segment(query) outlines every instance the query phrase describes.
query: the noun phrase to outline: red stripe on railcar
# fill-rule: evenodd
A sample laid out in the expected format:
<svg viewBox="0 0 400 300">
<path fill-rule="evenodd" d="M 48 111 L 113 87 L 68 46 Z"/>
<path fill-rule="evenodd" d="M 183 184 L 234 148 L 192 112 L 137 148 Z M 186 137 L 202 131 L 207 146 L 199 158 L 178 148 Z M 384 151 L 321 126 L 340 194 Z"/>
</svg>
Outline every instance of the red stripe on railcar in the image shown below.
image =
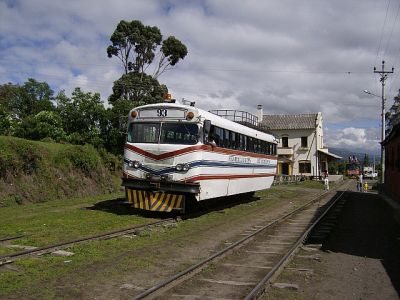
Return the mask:
<svg viewBox="0 0 400 300">
<path fill-rule="evenodd" d="M 208 145 L 199 145 L 188 147 L 174 151 L 169 152 L 158 155 L 152 153 L 139 148 L 135 146 L 129 144 L 125 144 L 125 148 L 135 152 L 141 155 L 154 160 L 161 160 L 180 155 L 189 153 L 190 152 L 201 151 L 201 150 L 210 152 L 214 152 L 222 154 L 239 155 L 252 157 L 257 158 L 276 159 L 277 156 L 255 153 L 238 150 L 227 149 L 219 147 L 212 147 Z"/>
</svg>

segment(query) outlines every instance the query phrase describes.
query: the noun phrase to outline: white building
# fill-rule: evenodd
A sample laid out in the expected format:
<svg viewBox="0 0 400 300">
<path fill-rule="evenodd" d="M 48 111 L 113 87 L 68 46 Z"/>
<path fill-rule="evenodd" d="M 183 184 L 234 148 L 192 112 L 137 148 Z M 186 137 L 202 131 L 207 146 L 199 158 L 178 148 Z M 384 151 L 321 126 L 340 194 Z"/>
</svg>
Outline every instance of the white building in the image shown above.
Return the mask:
<svg viewBox="0 0 400 300">
<path fill-rule="evenodd" d="M 262 120 L 260 126 L 272 132 L 279 140 L 278 148 L 277 152 L 278 156 L 278 164 L 277 175 L 295 175 L 318 176 L 322 176 L 324 171 L 328 169 L 328 162 L 336 159 L 340 159 L 341 157 L 331 153 L 324 147 L 323 120 L 321 112 L 308 114 L 284 115 L 262 115 L 262 107 L 259 106 L 259 112 L 262 116 Z"/>
</svg>

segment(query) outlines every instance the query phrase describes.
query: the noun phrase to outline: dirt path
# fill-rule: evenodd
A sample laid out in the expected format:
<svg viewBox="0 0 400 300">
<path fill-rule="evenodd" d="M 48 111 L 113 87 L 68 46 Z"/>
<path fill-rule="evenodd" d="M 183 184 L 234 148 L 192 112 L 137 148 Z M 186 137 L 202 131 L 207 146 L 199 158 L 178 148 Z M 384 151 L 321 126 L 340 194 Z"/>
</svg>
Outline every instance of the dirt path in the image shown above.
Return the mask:
<svg viewBox="0 0 400 300">
<path fill-rule="evenodd" d="M 309 261 L 296 257 L 288 267 L 275 282 L 293 283 L 298 285 L 299 289 L 294 291 L 271 289 L 265 299 L 399 299 L 400 291 L 400 225 L 394 221 L 392 209 L 377 195 L 353 192 L 348 195 L 339 223 L 333 230 L 330 236 L 323 244 L 321 251 L 314 253 L 320 255 L 321 261 Z M 296 272 L 292 269 L 300 268 L 308 269 L 308 272 Z"/>
</svg>

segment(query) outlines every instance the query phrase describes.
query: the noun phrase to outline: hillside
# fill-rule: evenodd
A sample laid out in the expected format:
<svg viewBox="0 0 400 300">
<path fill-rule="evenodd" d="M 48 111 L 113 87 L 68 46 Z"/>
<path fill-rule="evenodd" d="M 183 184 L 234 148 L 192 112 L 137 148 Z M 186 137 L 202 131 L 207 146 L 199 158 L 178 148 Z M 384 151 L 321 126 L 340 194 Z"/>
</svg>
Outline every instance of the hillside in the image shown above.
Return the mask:
<svg viewBox="0 0 400 300">
<path fill-rule="evenodd" d="M 102 194 L 117 191 L 120 185 L 119 176 L 121 172 L 114 168 L 120 164 L 116 157 L 104 151 L 98 151 L 91 145 L 80 146 L 76 145 L 40 142 L 11 137 L 0 136 L 0 206 L 7 206 L 18 204 L 32 203 L 70 197 Z"/>
</svg>

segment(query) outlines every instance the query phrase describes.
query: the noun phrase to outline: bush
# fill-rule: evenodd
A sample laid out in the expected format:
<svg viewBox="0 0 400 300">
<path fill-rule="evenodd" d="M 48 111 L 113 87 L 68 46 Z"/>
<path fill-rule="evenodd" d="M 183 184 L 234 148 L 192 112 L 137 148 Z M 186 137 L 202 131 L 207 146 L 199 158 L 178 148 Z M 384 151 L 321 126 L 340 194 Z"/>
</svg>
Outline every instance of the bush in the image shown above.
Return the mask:
<svg viewBox="0 0 400 300">
<path fill-rule="evenodd" d="M 76 168 L 80 169 L 86 176 L 90 176 L 91 174 L 96 172 L 99 168 L 103 166 L 103 164 L 99 156 L 99 154 L 92 145 L 87 144 L 83 146 L 79 145 L 67 148 L 64 154 L 67 159 L 71 161 L 72 165 Z"/>
<path fill-rule="evenodd" d="M 40 140 L 46 138 L 50 138 L 53 140 L 58 142 L 66 139 L 66 135 L 63 129 L 62 125 L 62 121 L 60 115 L 55 112 L 49 111 L 43 111 L 33 116 L 29 116 L 22 121 L 17 128 L 15 133 L 17 136 L 34 140 Z"/>
</svg>

